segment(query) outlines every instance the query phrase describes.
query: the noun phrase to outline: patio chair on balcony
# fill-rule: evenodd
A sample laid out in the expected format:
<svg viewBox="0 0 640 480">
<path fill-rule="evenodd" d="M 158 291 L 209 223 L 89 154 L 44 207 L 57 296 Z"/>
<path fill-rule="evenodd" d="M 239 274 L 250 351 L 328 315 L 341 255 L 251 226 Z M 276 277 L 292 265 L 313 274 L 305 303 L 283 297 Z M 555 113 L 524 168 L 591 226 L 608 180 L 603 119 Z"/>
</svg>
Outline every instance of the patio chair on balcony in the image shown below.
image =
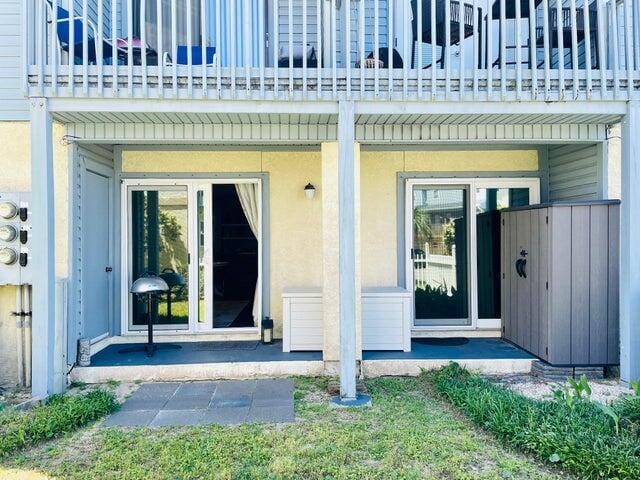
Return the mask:
<svg viewBox="0 0 640 480">
<path fill-rule="evenodd" d="M 74 64 L 81 64 L 84 58 L 84 20 L 82 16 L 71 16 L 69 11 L 57 5 L 57 11 L 55 15 L 53 9 L 53 4 L 51 0 L 45 0 L 49 16 L 48 24 L 52 24 L 55 18 L 57 25 L 57 34 L 58 46 L 60 53 L 64 52 L 69 54 L 73 43 L 74 58 Z M 111 43 L 105 39 L 98 39 L 97 31 L 96 27 L 91 20 L 87 19 L 87 59 L 90 64 L 96 64 L 98 60 L 98 46 L 102 46 L 102 59 L 106 62 L 113 62 L 114 54 L 114 49 Z M 116 53 L 116 57 L 121 57 L 126 56 L 126 51 L 119 46 L 115 49 Z M 71 20 L 73 20 L 73 39 L 71 39 Z"/>
<path fill-rule="evenodd" d="M 370 52 L 364 60 L 364 68 L 376 68 L 376 62 L 379 68 L 389 68 L 390 64 L 389 51 L 389 47 L 379 47 L 377 58 L 373 52 Z M 396 49 L 392 49 L 393 68 L 396 69 L 396 68 L 400 69 L 404 67 L 404 63 L 400 54 Z M 356 69 L 360 67 L 360 61 L 358 60 L 355 64 Z"/>
<path fill-rule="evenodd" d="M 198 45 L 199 46 L 191 46 L 191 65 L 200 66 L 214 66 L 216 62 L 216 47 L 205 46 L 204 51 L 205 55 L 203 59 L 203 47 Z M 169 52 L 165 52 L 163 56 L 163 62 L 165 66 L 180 65 L 189 65 L 189 47 L 185 45 L 178 45 L 176 49 L 176 57 L 175 62 L 170 56 Z"/>
<path fill-rule="evenodd" d="M 535 9 L 541 4 L 543 0 L 535 0 L 534 5 L 534 11 L 530 12 L 530 4 L 529 0 L 520 0 L 520 20 L 526 19 L 531 23 L 531 18 L 535 16 Z M 517 16 L 516 7 L 516 0 L 506 0 L 505 5 L 505 10 L 504 14 L 505 20 L 515 20 Z M 500 21 L 502 13 L 501 0 L 495 0 L 492 7 L 492 17 L 493 21 Z M 529 54 L 529 45 L 510 44 L 505 46 L 506 51 L 514 51 L 518 49 L 525 49 Z M 500 55 L 501 49 L 499 48 L 498 57 L 492 63 L 493 67 L 500 65 L 502 60 Z M 535 59 L 528 58 L 524 63 L 530 66 Z M 505 65 L 515 65 L 516 61 L 505 61 Z M 498 38 L 501 38 L 500 29 Z M 498 29 L 502 28 L 501 22 Z"/>
<path fill-rule="evenodd" d="M 301 45 L 293 45 L 291 54 L 293 62 L 293 68 L 302 68 L 304 55 L 307 57 L 307 68 L 317 68 L 318 63 L 316 51 L 314 45 L 308 44 L 305 52 Z M 281 45 L 278 54 L 278 67 L 284 68 L 289 67 L 289 45 Z"/>
<path fill-rule="evenodd" d="M 562 7 L 562 18 L 560 22 L 558 20 L 558 11 L 556 7 L 549 7 L 549 31 L 548 35 L 549 43 L 549 64 L 553 65 L 554 52 L 557 57 L 557 50 L 559 47 L 559 36 L 562 36 L 564 49 L 568 49 L 571 51 L 569 58 L 573 58 L 573 48 L 580 48 L 580 44 L 586 41 L 586 33 L 583 8 L 576 8 L 576 25 L 577 45 L 573 45 L 571 9 L 568 7 Z M 591 50 L 593 58 L 591 63 L 593 68 L 599 68 L 599 53 L 597 48 L 595 47 L 598 43 L 598 18 L 597 1 L 592 1 L 589 5 L 589 24 L 590 40 L 592 46 Z M 536 40 L 538 48 L 544 48 L 544 29 L 539 26 L 536 29 Z M 578 68 L 585 68 L 585 65 L 579 65 Z M 543 61 L 539 66 L 543 65 Z"/>
<path fill-rule="evenodd" d="M 411 4 L 413 16 L 412 23 L 412 69 L 416 65 L 416 50 L 415 46 L 417 42 L 432 44 L 433 38 L 431 29 L 432 19 L 432 1 L 436 1 L 435 10 L 435 22 L 436 26 L 435 37 L 435 44 L 431 47 L 434 52 L 436 46 L 444 47 L 446 42 L 445 1 L 450 1 L 450 23 L 448 44 L 451 46 L 459 44 L 463 40 L 473 35 L 476 30 L 480 36 L 482 32 L 482 24 L 478 20 L 478 28 L 474 24 L 474 8 L 472 4 L 464 3 L 461 19 L 460 1 L 456 0 L 411 0 Z M 418 33 L 418 1 L 422 2 L 421 10 L 422 16 L 422 31 Z M 444 48 L 438 61 L 443 69 L 444 68 Z M 482 19 L 482 9 L 478 8 L 478 19 Z M 423 68 L 428 68 L 434 64 L 432 58 L 432 64 Z M 460 20 L 462 20 L 462 30 L 460 24 Z M 478 58 L 479 64 L 482 58 Z"/>
</svg>

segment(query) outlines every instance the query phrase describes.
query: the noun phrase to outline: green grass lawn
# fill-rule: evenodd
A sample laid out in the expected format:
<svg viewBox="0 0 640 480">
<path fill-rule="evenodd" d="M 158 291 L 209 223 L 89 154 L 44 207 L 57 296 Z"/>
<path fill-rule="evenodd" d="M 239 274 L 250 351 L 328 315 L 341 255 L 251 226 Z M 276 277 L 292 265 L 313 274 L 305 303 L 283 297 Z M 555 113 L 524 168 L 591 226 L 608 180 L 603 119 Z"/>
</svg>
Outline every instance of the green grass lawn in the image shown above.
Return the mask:
<svg viewBox="0 0 640 480">
<path fill-rule="evenodd" d="M 528 457 L 505 448 L 490 436 L 478 430 L 435 395 L 426 380 L 413 378 L 392 378 L 369 380 L 366 385 L 373 397 L 373 408 L 358 410 L 338 410 L 329 408 L 325 392 L 326 379 L 297 378 L 295 395 L 297 423 L 288 425 L 256 425 L 124 430 L 89 427 L 0 461 L 0 478 L 40 478 L 44 475 L 75 479 L 338 479 L 420 479 L 424 478 L 477 479 L 568 478 L 565 473 L 545 466 Z"/>
</svg>

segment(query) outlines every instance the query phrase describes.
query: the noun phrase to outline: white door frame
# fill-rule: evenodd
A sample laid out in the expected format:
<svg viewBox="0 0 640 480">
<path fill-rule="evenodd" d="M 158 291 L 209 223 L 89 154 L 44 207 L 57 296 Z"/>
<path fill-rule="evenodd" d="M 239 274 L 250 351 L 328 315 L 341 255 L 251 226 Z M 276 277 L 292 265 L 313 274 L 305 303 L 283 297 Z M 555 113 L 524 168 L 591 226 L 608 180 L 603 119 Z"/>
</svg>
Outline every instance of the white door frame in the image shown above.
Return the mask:
<svg viewBox="0 0 640 480">
<path fill-rule="evenodd" d="M 465 178 L 466 177 L 435 178 L 425 176 L 421 178 L 412 178 L 406 179 L 405 192 L 405 262 L 406 287 L 412 292 L 412 331 L 443 331 L 487 329 L 500 329 L 501 319 L 478 319 L 477 278 L 477 233 L 475 209 L 476 205 L 476 190 L 482 188 L 529 188 L 529 198 L 530 204 L 536 204 L 540 202 L 540 179 L 535 177 Z M 416 326 L 413 268 L 411 253 L 413 246 L 413 190 L 415 186 L 445 186 L 466 188 L 469 193 L 467 205 L 468 225 L 468 269 L 469 295 L 468 304 L 470 325 L 440 325 Z"/>
<path fill-rule="evenodd" d="M 187 214 L 188 220 L 187 238 L 188 252 L 190 258 L 189 269 L 189 322 L 186 328 L 157 325 L 153 329 L 158 335 L 185 334 L 216 334 L 227 335 L 231 333 L 260 333 L 262 315 L 263 261 L 263 230 L 262 193 L 262 180 L 258 178 L 223 178 L 173 179 L 146 179 L 123 179 L 121 186 L 121 226 L 121 313 L 121 330 L 123 335 L 146 335 L 146 328 L 134 329 L 130 326 L 131 310 L 129 287 L 131 283 L 130 258 L 132 253 L 129 235 L 129 221 L 131 209 L 131 191 L 140 189 L 177 187 L 186 189 L 188 200 Z M 259 214 L 258 259 L 257 299 L 259 307 L 258 323 L 255 327 L 233 328 L 213 328 L 213 321 L 209 322 L 211 327 L 205 327 L 198 322 L 199 296 L 198 282 L 199 278 L 197 198 L 197 191 L 204 191 L 205 229 L 204 277 L 205 285 L 205 316 L 212 320 L 214 313 L 210 284 L 213 280 L 213 253 L 211 248 L 212 234 L 211 190 L 213 184 L 236 184 L 239 183 L 254 183 L 258 185 L 258 210 Z"/>
</svg>

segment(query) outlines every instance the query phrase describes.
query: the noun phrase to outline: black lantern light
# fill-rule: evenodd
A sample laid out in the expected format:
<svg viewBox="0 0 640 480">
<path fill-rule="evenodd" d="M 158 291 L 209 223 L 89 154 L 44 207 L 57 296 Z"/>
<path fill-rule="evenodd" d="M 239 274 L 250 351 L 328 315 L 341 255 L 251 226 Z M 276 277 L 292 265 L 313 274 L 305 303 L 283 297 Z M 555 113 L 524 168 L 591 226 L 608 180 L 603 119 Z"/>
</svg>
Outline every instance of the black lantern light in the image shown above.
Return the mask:
<svg viewBox="0 0 640 480">
<path fill-rule="evenodd" d="M 273 344 L 273 338 L 274 320 L 269 317 L 265 317 L 262 322 L 262 332 L 261 339 L 264 344 Z"/>
<path fill-rule="evenodd" d="M 306 196 L 309 200 L 312 200 L 315 196 L 316 191 L 315 186 L 310 183 L 309 183 L 304 187 L 304 191 Z"/>
</svg>

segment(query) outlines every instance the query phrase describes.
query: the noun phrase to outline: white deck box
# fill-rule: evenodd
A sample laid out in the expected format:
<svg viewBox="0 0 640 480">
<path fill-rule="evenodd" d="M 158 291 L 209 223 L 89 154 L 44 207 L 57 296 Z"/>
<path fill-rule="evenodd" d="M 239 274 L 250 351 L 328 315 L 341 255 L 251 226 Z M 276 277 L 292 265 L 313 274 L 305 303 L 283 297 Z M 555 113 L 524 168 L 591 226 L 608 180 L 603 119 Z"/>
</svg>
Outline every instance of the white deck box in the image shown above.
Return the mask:
<svg viewBox="0 0 640 480">
<path fill-rule="evenodd" d="M 365 288 L 362 292 L 362 342 L 363 350 L 389 350 L 410 351 L 411 339 L 411 292 L 399 287 L 384 287 L 380 288 Z M 290 288 L 283 291 L 283 351 L 319 351 L 323 349 L 323 316 L 322 293 L 320 288 Z"/>
<path fill-rule="evenodd" d="M 380 288 L 365 288 L 362 292 L 362 350 L 398 350 L 407 352 L 411 351 L 411 292 L 399 287 L 384 287 Z"/>
<path fill-rule="evenodd" d="M 283 352 L 298 351 L 323 351 L 323 315 L 322 294 L 320 288 L 289 288 L 283 290 Z"/>
</svg>

